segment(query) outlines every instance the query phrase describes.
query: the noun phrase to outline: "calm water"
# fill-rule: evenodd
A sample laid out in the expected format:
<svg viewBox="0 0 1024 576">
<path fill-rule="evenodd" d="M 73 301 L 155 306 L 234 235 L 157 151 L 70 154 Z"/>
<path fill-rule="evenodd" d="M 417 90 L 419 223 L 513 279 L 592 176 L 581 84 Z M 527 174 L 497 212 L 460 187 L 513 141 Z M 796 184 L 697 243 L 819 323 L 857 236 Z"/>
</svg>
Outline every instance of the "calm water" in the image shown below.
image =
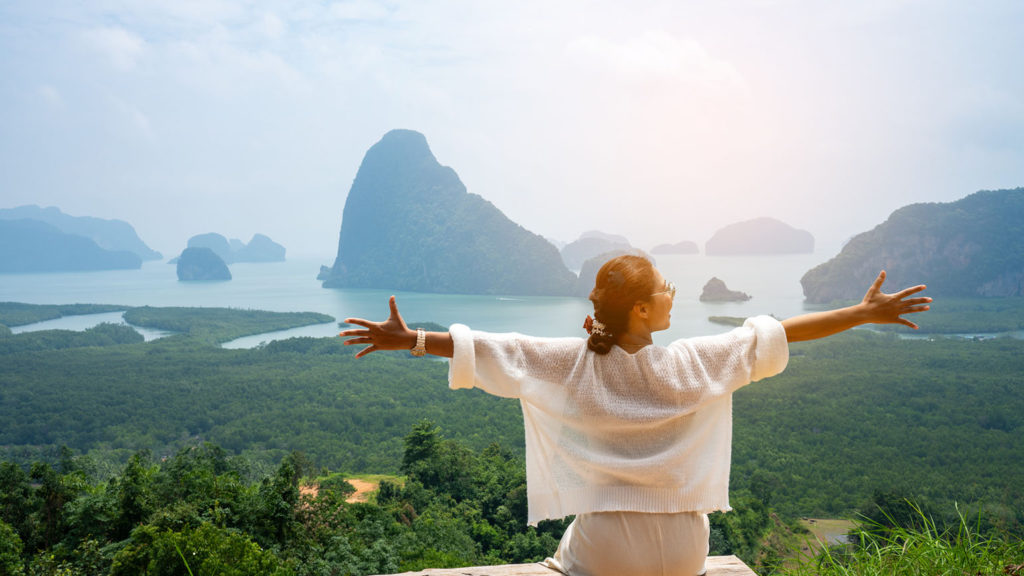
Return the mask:
<svg viewBox="0 0 1024 576">
<path fill-rule="evenodd" d="M 233 279 L 227 282 L 185 283 L 177 281 L 175 267 L 163 262 L 147 262 L 139 270 L 67 273 L 0 275 L 0 300 L 40 304 L 63 304 L 84 303 L 167 306 L 224 307 L 278 311 L 310 311 L 328 314 L 340 321 L 349 316 L 383 320 L 388 312 L 387 297 L 395 293 L 403 317 L 410 323 L 431 321 L 445 326 L 459 321 L 475 329 L 494 331 L 515 331 L 541 336 L 582 335 L 581 322 L 593 308 L 585 298 L 559 297 L 512 297 L 445 295 L 377 290 L 324 289 L 315 277 L 325 260 L 294 260 L 280 263 L 242 263 L 230 265 Z M 834 256 L 835 250 L 806 255 L 754 257 L 658 256 L 658 269 L 678 286 L 670 330 L 656 334 L 656 342 L 663 344 L 680 337 L 724 332 L 728 328 L 707 321 L 709 315 L 740 316 L 771 314 L 781 318 L 804 312 L 800 277 L 812 267 Z M 703 286 L 714 275 L 724 280 L 730 289 L 748 292 L 754 299 L 741 303 L 706 304 L 698 301 Z M 295 336 L 331 336 L 339 330 L 336 322 L 244 338 L 228 344 L 232 347 L 250 347 L 267 340 Z M 82 330 L 101 322 L 120 321 L 120 314 L 112 313 L 60 319 L 23 327 L 14 331 L 56 328 Z M 160 332 L 139 330 L 149 339 L 160 336 Z"/>
</svg>

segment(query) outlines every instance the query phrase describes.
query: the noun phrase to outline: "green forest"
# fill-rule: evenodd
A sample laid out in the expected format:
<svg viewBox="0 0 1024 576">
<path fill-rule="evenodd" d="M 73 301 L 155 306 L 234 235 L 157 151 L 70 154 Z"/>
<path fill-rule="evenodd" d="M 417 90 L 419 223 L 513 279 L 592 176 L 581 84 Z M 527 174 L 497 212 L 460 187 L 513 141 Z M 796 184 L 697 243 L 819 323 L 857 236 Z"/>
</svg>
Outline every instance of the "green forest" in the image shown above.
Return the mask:
<svg viewBox="0 0 1024 576">
<path fill-rule="evenodd" d="M 431 567 L 529 561 L 552 553 L 565 522 L 525 527 L 522 414 L 516 402 L 475 391 L 447 390 L 447 362 L 412 358 L 406 353 L 378 353 L 359 360 L 336 338 L 301 338 L 272 342 L 250 350 L 224 350 L 218 344 L 236 337 L 324 319 L 227 309 L 140 308 L 129 310 L 132 324 L 173 331 L 176 335 L 146 342 L 129 326 L 102 325 L 88 331 L 0 332 L 0 540 L 0 570 L 29 574 L 187 574 L 177 550 L 192 550 L 199 573 L 374 574 Z M 1006 338 L 979 340 L 952 338 L 906 339 L 860 329 L 834 338 L 794 345 L 786 372 L 736 393 L 731 492 L 735 512 L 713 516 L 713 553 L 735 553 L 768 571 L 776 563 L 800 516 L 851 517 L 910 500 L 924 504 L 940 521 L 953 521 L 957 509 L 978 517 L 984 528 L 1024 536 L 1024 393 L 1024 341 Z M 339 479 L 353 473 L 384 473 L 396 476 L 367 504 L 341 504 L 349 487 Z M 0 304 L 0 326 L 25 324 L 55 311 L 49 307 Z M 330 487 L 301 504 L 297 487 L 304 482 Z M 71 307 L 56 314 L 87 313 Z"/>
</svg>

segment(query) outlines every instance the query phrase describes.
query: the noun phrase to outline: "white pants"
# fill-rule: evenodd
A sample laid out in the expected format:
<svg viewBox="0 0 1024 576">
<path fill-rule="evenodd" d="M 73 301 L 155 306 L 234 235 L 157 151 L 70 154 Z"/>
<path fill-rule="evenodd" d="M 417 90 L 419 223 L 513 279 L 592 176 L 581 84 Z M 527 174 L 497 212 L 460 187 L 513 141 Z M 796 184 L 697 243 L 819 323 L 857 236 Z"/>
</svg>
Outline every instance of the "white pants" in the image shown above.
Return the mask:
<svg viewBox="0 0 1024 576">
<path fill-rule="evenodd" d="M 693 512 L 662 514 L 631 512 L 602 512 L 578 515 L 565 532 L 554 557 L 546 560 L 545 565 L 570 576 L 698 576 L 705 573 L 705 562 L 709 549 L 709 527 L 707 515 Z"/>
</svg>

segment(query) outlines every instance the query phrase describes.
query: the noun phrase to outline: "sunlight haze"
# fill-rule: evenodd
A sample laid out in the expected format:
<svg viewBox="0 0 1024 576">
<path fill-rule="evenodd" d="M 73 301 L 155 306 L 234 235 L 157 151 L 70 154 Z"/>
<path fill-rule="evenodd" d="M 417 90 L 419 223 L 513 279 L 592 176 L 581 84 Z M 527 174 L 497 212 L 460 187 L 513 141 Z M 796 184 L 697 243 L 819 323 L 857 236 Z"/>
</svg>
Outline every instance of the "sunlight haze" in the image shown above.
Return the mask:
<svg viewBox="0 0 1024 576">
<path fill-rule="evenodd" d="M 144 1 L 14 1 L 0 3 L 0 209 L 29 204 L 58 207 L 68 214 L 126 220 L 149 246 L 173 258 L 193 234 L 215 232 L 248 241 L 254 233 L 267 234 L 295 256 L 316 256 L 329 264 L 335 255 L 345 198 L 365 151 L 393 128 L 422 131 L 439 163 L 454 168 L 469 191 L 482 196 L 535 234 L 567 242 L 592 229 L 626 236 L 639 248 L 691 239 L 702 246 L 716 229 L 737 221 L 768 215 L 812 233 L 820 244 L 835 245 L 882 222 L 894 209 L 913 202 L 956 200 L 978 190 L 1024 187 L 1024 3 L 1013 1 L 957 2 L 887 1 L 589 2 L 372 1 L 312 2 Z"/>
</svg>

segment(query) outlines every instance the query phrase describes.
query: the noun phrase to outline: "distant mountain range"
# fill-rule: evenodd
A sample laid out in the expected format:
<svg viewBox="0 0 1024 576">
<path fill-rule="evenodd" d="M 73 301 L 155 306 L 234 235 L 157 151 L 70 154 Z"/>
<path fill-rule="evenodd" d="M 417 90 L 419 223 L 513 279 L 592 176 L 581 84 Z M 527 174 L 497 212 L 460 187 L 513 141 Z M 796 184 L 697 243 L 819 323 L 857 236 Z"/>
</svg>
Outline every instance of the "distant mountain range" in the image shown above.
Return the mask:
<svg viewBox="0 0 1024 576">
<path fill-rule="evenodd" d="M 135 253 L 125 250 L 104 250 L 93 240 L 84 236 L 69 234 L 48 223 L 29 219 L 0 219 L 0 273 L 72 272 L 119 269 L 139 269 L 143 260 Z"/>
<path fill-rule="evenodd" d="M 896 210 L 880 225 L 851 239 L 837 256 L 807 272 L 801 281 L 806 299 L 814 303 L 859 299 L 880 270 L 887 270 L 886 290 L 893 290 L 922 283 L 928 286 L 927 295 L 967 297 L 1024 297 L 1024 187 L 1010 190 L 981 191 L 954 202 L 912 204 Z"/>
<path fill-rule="evenodd" d="M 577 277 L 566 268 L 553 244 L 510 220 L 500 210 L 479 195 L 468 192 L 454 170 L 438 163 L 422 134 L 408 130 L 392 130 L 367 151 L 348 194 L 342 218 L 337 255 L 333 266 L 322 273 L 324 287 L 380 288 L 439 293 L 534 295 L 570 295 Z"/>
<path fill-rule="evenodd" d="M 136 254 L 143 261 L 162 259 L 161 253 L 151 249 L 140 239 L 131 225 L 121 220 L 111 220 L 85 216 L 79 217 L 66 214 L 56 207 L 43 208 L 36 205 L 26 205 L 8 209 L 0 209 L 0 220 L 28 220 L 41 222 L 52 226 L 62 233 L 89 239 L 100 249 L 113 252 L 126 251 Z"/>
</svg>

